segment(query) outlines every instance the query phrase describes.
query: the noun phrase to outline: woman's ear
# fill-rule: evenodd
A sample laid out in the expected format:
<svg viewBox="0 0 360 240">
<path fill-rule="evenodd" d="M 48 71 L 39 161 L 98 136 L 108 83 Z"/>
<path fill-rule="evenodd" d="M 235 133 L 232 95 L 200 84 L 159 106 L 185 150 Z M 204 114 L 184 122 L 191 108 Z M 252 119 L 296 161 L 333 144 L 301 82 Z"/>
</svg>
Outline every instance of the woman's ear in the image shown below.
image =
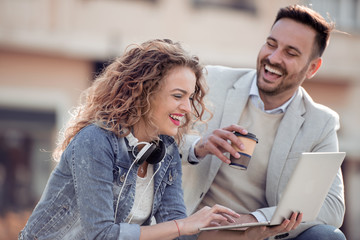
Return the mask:
<svg viewBox="0 0 360 240">
<path fill-rule="evenodd" d="M 313 77 L 316 73 L 320 67 L 322 63 L 322 58 L 320 57 L 317 58 L 311 61 L 310 66 L 309 64 L 309 68 L 306 75 L 307 79 L 309 79 Z"/>
</svg>

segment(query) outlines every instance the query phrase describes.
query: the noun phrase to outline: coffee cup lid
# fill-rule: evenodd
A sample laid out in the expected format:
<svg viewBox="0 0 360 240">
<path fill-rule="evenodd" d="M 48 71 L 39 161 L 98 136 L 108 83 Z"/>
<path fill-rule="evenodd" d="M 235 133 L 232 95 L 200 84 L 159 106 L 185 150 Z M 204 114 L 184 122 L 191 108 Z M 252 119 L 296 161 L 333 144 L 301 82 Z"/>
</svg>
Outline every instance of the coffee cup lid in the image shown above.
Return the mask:
<svg viewBox="0 0 360 240">
<path fill-rule="evenodd" d="M 258 143 L 258 139 L 257 139 L 255 134 L 252 133 L 244 134 L 238 132 L 234 132 L 235 135 L 237 136 L 241 136 L 246 137 L 252 139 Z"/>
</svg>

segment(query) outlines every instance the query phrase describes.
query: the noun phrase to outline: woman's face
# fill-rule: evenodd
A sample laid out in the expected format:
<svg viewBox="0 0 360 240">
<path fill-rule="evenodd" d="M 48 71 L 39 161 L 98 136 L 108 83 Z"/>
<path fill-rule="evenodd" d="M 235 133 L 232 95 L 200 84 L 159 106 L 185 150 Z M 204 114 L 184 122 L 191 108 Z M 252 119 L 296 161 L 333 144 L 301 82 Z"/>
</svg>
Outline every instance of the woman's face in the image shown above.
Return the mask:
<svg viewBox="0 0 360 240">
<path fill-rule="evenodd" d="M 175 136 L 177 133 L 183 117 L 192 110 L 191 105 L 193 93 L 195 92 L 196 77 L 194 73 L 190 68 L 179 66 L 169 71 L 158 94 L 154 98 L 151 104 L 153 110 L 152 115 L 155 123 L 158 127 L 158 134 L 162 134 L 171 136 Z"/>
</svg>

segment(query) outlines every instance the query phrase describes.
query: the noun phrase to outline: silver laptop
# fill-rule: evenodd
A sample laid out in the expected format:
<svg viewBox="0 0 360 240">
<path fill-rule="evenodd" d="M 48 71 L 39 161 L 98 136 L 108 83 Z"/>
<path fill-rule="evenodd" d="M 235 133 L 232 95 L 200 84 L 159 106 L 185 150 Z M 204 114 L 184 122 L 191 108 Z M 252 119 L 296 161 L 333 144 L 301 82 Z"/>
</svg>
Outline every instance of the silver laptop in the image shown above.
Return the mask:
<svg viewBox="0 0 360 240">
<path fill-rule="evenodd" d="M 302 153 L 302 154 L 289 181 L 282 194 L 278 205 L 271 220 L 267 222 L 261 222 L 237 224 L 232 224 L 224 226 L 219 226 L 203 228 L 200 228 L 201 231 L 227 229 L 240 229 L 254 226 L 273 225 L 280 225 L 284 219 L 289 219 L 293 212 L 303 212 L 303 222 L 314 221 L 318 214 L 335 177 L 345 157 L 346 153 L 344 152 L 311 152 L 309 153 Z"/>
</svg>

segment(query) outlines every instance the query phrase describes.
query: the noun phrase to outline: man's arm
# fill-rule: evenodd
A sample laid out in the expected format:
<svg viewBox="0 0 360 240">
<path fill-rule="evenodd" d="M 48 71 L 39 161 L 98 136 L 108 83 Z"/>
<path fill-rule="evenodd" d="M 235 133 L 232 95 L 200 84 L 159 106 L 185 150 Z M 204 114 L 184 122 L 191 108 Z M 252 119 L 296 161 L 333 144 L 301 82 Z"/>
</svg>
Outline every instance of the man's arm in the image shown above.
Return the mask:
<svg viewBox="0 0 360 240">
<path fill-rule="evenodd" d="M 182 162 L 183 165 L 191 164 L 195 164 L 199 163 L 199 159 L 196 158 L 194 154 L 194 143 L 196 143 L 200 138 L 200 136 L 196 135 L 185 135 L 184 138 L 184 142 L 183 140 L 179 146 L 179 149 L 180 155 Z"/>
</svg>

